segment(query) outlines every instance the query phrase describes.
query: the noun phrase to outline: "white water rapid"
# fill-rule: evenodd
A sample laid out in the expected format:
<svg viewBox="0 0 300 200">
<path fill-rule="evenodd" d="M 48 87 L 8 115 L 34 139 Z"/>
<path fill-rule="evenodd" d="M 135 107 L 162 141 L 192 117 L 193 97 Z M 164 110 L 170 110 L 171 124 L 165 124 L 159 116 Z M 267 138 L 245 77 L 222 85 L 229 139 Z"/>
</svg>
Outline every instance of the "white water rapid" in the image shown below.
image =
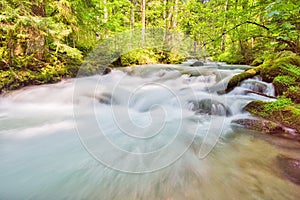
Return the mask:
<svg viewBox="0 0 300 200">
<path fill-rule="evenodd" d="M 280 154 L 284 154 L 287 150 L 246 133 L 236 133 L 230 127 L 231 120 L 250 116 L 241 110 L 249 101 L 257 99 L 270 100 L 265 97 L 244 92 L 244 90 L 252 90 L 273 96 L 273 86 L 256 79 L 248 80 L 226 95 L 218 95 L 217 91 L 222 90 L 231 76 L 243 70 L 220 68 L 212 64 L 201 67 L 190 67 L 182 65 L 149 65 L 115 70 L 106 75 L 66 80 L 57 84 L 29 87 L 0 96 L 0 200 L 41 199 L 99 200 L 196 200 L 269 199 L 284 200 L 300 198 L 300 187 L 284 178 L 276 166 L 276 157 Z"/>
</svg>

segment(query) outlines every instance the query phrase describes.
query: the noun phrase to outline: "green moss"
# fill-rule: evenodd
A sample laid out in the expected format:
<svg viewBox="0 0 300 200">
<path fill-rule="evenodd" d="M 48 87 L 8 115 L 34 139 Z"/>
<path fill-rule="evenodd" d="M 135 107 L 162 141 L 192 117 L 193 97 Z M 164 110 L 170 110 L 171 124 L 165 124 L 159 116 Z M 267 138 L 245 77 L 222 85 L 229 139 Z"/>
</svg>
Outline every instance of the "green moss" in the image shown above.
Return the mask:
<svg viewBox="0 0 300 200">
<path fill-rule="evenodd" d="M 275 86 L 275 91 L 276 95 L 281 95 L 291 86 L 293 86 L 297 84 L 296 78 L 291 76 L 278 76 L 274 78 L 273 82 L 274 88 Z"/>
<path fill-rule="evenodd" d="M 70 67 L 62 64 L 55 66 L 49 64 L 45 66 L 40 68 L 36 68 L 33 70 L 25 68 L 11 68 L 8 70 L 0 70 L 0 93 L 3 91 L 18 89 L 25 86 L 30 85 L 36 85 L 48 83 L 54 83 L 60 81 L 62 78 L 67 77 L 73 77 L 77 74 L 76 73 L 75 67 Z"/>
<path fill-rule="evenodd" d="M 288 127 L 296 129 L 300 134 L 300 110 L 299 105 L 296 104 L 292 102 L 292 100 L 288 98 L 283 97 L 278 100 L 273 102 L 254 101 L 248 104 L 245 108 L 245 110 L 256 116 L 262 117 L 268 120 L 274 121 L 287 127 Z"/>
<path fill-rule="evenodd" d="M 267 116 L 267 113 L 264 112 L 264 106 L 269 103 L 267 102 L 261 101 L 259 100 L 255 100 L 257 101 L 253 101 L 248 104 L 244 107 L 244 110 L 249 112 L 250 113 L 258 116 L 265 117 Z"/>
<path fill-rule="evenodd" d="M 160 63 L 171 64 L 178 64 L 184 61 L 185 57 L 184 55 L 178 54 L 174 52 L 155 48 L 151 48 L 143 49 L 145 48 L 141 49 L 136 49 L 122 55 L 115 61 L 111 64 L 111 67 L 128 66 L 140 65 L 147 64 L 156 64 Z"/>
<path fill-rule="evenodd" d="M 297 105 L 295 110 L 294 108 L 292 111 L 292 112 L 297 115 L 300 115 L 300 105 Z"/>
<path fill-rule="evenodd" d="M 238 74 L 232 77 L 229 81 L 227 85 L 227 87 L 225 91 L 226 93 L 231 91 L 234 87 L 238 86 L 243 80 L 254 77 L 255 75 L 259 74 L 260 70 L 260 67 L 257 67 L 253 68 Z"/>
<path fill-rule="evenodd" d="M 121 56 L 121 62 L 122 66 L 138 65 L 147 64 L 157 63 L 157 58 L 153 51 L 146 49 L 139 49 L 132 51 L 125 54 Z"/>
<path fill-rule="evenodd" d="M 271 54 L 271 56 L 273 59 L 276 58 L 274 59 L 278 58 L 282 58 L 292 56 L 297 56 L 297 54 L 291 51 L 280 51 L 280 52 L 273 54 Z"/>
<path fill-rule="evenodd" d="M 266 113 L 271 114 L 275 111 L 278 111 L 286 107 L 287 106 L 294 106 L 294 104 L 290 98 L 282 97 L 281 98 L 273 102 L 270 102 L 264 105 L 263 110 Z"/>
<path fill-rule="evenodd" d="M 289 98 L 294 102 L 298 104 L 300 104 L 300 87 L 298 86 L 291 86 L 282 94 L 286 97 Z"/>
<path fill-rule="evenodd" d="M 276 76 L 282 75 L 286 75 L 294 77 L 298 79 L 300 78 L 300 57 L 296 55 L 292 55 L 292 56 L 276 58 L 273 60 L 269 58 L 267 59 L 266 60 L 262 66 L 262 70 L 260 75 L 262 76 L 263 80 L 268 82 L 272 82 Z"/>
<path fill-rule="evenodd" d="M 244 109 L 252 114 L 283 125 L 294 129 L 300 133 L 300 87 L 299 83 L 300 79 L 300 57 L 293 53 L 287 51 L 272 55 L 265 59 L 264 63 L 260 67 L 260 74 L 264 81 L 271 82 L 274 84 L 275 90 L 277 95 L 284 95 L 279 97 L 276 101 L 272 102 L 254 101 L 249 103 Z M 239 77 L 244 77 L 243 73 Z M 232 77 L 237 80 L 237 77 Z"/>
<path fill-rule="evenodd" d="M 250 102 L 244 109 L 252 114 L 262 117 L 266 118 L 270 118 L 273 114 L 274 112 L 279 111 L 287 106 L 294 106 L 294 103 L 288 98 L 282 97 L 282 98 L 277 100 L 273 102 L 255 101 Z"/>
<path fill-rule="evenodd" d="M 281 85 L 288 86 L 296 84 L 296 79 L 295 77 L 285 76 L 278 76 L 274 79 L 273 83 L 280 83 Z"/>
</svg>

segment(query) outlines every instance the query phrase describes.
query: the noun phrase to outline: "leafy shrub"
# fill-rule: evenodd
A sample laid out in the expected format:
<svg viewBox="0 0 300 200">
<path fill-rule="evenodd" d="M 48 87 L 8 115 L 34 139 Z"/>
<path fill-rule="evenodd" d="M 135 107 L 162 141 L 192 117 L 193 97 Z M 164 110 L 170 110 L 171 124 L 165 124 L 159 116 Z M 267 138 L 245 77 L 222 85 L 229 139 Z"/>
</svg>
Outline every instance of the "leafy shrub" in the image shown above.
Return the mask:
<svg viewBox="0 0 300 200">
<path fill-rule="evenodd" d="M 227 51 L 221 54 L 217 57 L 217 61 L 224 62 L 225 62 L 229 64 L 233 64 L 242 63 L 243 61 L 243 56 L 238 54 L 239 53 L 236 53 Z"/>
</svg>

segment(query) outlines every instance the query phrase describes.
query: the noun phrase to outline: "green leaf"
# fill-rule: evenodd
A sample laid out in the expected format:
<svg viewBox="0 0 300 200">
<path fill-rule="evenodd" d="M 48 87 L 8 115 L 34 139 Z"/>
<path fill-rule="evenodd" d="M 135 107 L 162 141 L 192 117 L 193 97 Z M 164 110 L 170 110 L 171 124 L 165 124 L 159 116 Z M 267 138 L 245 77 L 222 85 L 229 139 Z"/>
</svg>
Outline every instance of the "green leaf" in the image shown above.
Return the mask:
<svg viewBox="0 0 300 200">
<path fill-rule="evenodd" d="M 279 15 L 281 13 L 278 11 L 273 11 L 267 14 L 268 17 L 273 17 L 275 15 Z"/>
</svg>

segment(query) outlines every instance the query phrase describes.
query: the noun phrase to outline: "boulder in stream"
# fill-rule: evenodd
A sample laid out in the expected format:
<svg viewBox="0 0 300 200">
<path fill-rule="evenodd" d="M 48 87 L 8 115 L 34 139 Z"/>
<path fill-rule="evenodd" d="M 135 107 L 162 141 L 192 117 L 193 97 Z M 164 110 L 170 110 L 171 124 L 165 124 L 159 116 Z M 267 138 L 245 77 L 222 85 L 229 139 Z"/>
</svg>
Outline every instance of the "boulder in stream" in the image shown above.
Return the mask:
<svg viewBox="0 0 300 200">
<path fill-rule="evenodd" d="M 106 67 L 102 73 L 102 75 L 105 75 L 111 73 L 112 69 L 113 68 L 107 67 Z"/>
<path fill-rule="evenodd" d="M 234 131 L 239 132 L 244 132 L 256 134 L 258 136 L 268 135 L 277 136 L 275 137 L 267 138 L 263 138 L 266 139 L 275 144 L 281 146 L 286 146 L 287 141 L 288 142 L 295 141 L 295 145 L 299 148 L 300 138 L 300 134 L 296 134 L 298 133 L 293 129 L 285 127 L 278 123 L 271 121 L 263 119 L 239 119 L 235 120 L 231 120 L 231 127 Z M 283 139 L 284 140 L 279 140 L 279 139 Z M 285 140 L 286 142 L 282 141 Z"/>
<path fill-rule="evenodd" d="M 285 133 L 286 131 L 285 127 L 284 127 L 281 125 L 274 122 L 262 119 L 236 119 L 238 120 L 233 120 L 231 121 L 231 125 L 232 129 L 237 130 L 246 129 L 263 133 L 268 134 L 278 134 Z"/>
<path fill-rule="evenodd" d="M 277 157 L 277 163 L 280 170 L 284 177 L 288 179 L 294 183 L 300 185 L 300 160 L 286 157 L 286 156 L 281 155 Z"/>
<path fill-rule="evenodd" d="M 195 67 L 200 66 L 204 66 L 204 63 L 201 61 L 197 61 L 195 62 L 189 66 Z"/>
<path fill-rule="evenodd" d="M 296 105 L 293 104 L 290 99 L 283 98 L 272 102 L 254 101 L 251 102 L 244 107 L 244 110 L 247 111 L 256 116 L 275 122 L 284 126 L 295 130 L 295 132 L 300 133 L 300 108 Z"/>
</svg>

